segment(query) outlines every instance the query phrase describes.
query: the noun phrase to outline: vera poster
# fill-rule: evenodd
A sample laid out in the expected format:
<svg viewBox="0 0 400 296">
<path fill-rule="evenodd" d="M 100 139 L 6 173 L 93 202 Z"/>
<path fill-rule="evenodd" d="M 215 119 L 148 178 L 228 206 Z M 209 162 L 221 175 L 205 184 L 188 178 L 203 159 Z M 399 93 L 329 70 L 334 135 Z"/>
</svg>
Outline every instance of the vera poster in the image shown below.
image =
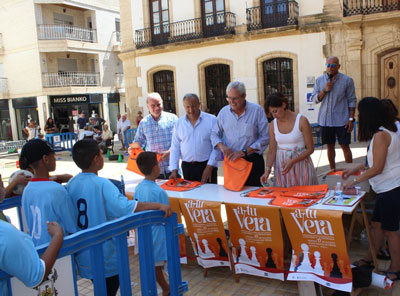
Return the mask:
<svg viewBox="0 0 400 296">
<path fill-rule="evenodd" d="M 342 212 L 337 211 L 283 208 L 281 210 L 282 214 L 292 246 L 293 252 L 290 267 L 287 279 L 298 281 L 313 281 L 333 289 L 349 292 L 352 290 L 352 274 L 345 241 L 345 237 L 342 222 Z"/>
<path fill-rule="evenodd" d="M 254 275 L 262 277 L 284 280 L 284 272 L 283 243 L 279 209 L 272 207 L 260 206 L 241 204 L 225 203 L 231 242 L 232 244 L 232 255 L 236 274 L 242 273 Z"/>
<path fill-rule="evenodd" d="M 188 199 L 179 199 L 180 206 L 184 217 L 193 248 L 198 264 L 205 268 L 208 268 L 218 266 L 230 266 L 230 263 L 228 255 L 228 244 L 223 224 L 220 213 L 221 211 L 221 202 L 216 202 Z"/>
<path fill-rule="evenodd" d="M 187 264 L 187 259 L 186 248 L 185 237 L 184 233 L 183 233 L 179 235 L 179 239 L 180 259 L 180 263 L 183 264 Z M 169 200 L 170 206 L 173 212 L 177 213 L 177 215 L 178 223 L 182 224 L 182 213 L 180 207 L 179 200 L 180 199 L 176 198 L 169 197 Z"/>
</svg>

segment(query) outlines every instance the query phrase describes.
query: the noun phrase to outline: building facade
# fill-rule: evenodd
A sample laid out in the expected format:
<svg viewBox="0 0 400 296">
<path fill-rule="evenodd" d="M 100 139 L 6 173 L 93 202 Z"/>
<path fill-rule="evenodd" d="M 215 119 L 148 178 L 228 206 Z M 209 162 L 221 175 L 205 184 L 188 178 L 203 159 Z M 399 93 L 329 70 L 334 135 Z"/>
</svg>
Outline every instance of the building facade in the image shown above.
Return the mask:
<svg viewBox="0 0 400 296">
<path fill-rule="evenodd" d="M 120 56 L 124 63 L 128 113 L 132 119 L 138 110 L 146 110 L 146 94 L 153 91 L 159 91 L 164 99 L 165 109 L 180 115 L 184 114 L 182 99 L 185 93 L 194 92 L 200 95 L 203 109 L 216 114 L 226 103 L 225 87 L 231 80 L 243 81 L 247 88 L 247 100 L 263 105 L 268 94 L 278 91 L 288 96 L 290 108 L 305 115 L 312 123 L 317 121 L 318 108 L 308 100 L 316 78 L 324 73 L 326 58 L 332 55 L 338 56 L 341 64 L 341 71 L 354 79 L 358 98 L 369 95 L 392 98 L 398 104 L 398 72 L 399 12 L 398 1 L 385 0 L 381 1 L 291 0 L 253 0 L 247 1 L 225 0 L 121 0 L 122 49 Z"/>
<path fill-rule="evenodd" d="M 34 119 L 43 129 L 48 117 L 52 117 L 61 131 L 73 131 L 77 128 L 74 124 L 79 113 L 85 110 L 88 115 L 97 113 L 110 123 L 112 130 L 116 132 L 116 113 L 125 110 L 125 96 L 122 61 L 118 57 L 120 50 L 120 27 L 119 0 L 83 0 L 79 1 L 61 0 L 5 0 L 0 2 L 0 113 L 2 124 L 0 140 L 24 139 L 23 129 L 29 119 Z"/>
</svg>

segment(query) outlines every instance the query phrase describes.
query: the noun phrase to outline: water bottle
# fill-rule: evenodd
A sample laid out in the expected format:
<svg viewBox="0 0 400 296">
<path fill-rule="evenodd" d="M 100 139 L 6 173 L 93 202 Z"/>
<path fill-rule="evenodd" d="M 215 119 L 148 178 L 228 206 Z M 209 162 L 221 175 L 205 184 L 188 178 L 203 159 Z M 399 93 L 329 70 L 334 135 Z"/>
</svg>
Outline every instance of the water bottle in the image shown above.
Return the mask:
<svg viewBox="0 0 400 296">
<path fill-rule="evenodd" d="M 337 182 L 335 188 L 335 202 L 338 204 L 343 204 L 343 198 L 342 194 L 343 192 L 343 188 L 341 182 Z"/>
</svg>

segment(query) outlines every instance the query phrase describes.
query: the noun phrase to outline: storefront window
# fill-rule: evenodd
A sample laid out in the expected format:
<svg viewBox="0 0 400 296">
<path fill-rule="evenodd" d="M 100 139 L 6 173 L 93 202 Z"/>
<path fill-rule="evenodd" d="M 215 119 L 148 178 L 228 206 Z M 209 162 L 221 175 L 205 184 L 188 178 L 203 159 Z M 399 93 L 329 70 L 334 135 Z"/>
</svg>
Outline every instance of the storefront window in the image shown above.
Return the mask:
<svg viewBox="0 0 400 296">
<path fill-rule="evenodd" d="M 8 141 L 12 140 L 11 122 L 10 119 L 9 110 L 7 109 L 1 109 L 0 112 L 0 121 L 1 125 L 0 132 L 0 140 L 4 140 Z"/>
<path fill-rule="evenodd" d="M 38 119 L 38 115 L 37 108 L 20 108 L 22 109 L 17 109 L 15 110 L 16 114 L 17 125 L 18 139 L 26 139 L 26 136 L 23 130 L 28 124 L 31 119 L 35 120 L 35 121 L 37 125 L 39 124 Z"/>
</svg>

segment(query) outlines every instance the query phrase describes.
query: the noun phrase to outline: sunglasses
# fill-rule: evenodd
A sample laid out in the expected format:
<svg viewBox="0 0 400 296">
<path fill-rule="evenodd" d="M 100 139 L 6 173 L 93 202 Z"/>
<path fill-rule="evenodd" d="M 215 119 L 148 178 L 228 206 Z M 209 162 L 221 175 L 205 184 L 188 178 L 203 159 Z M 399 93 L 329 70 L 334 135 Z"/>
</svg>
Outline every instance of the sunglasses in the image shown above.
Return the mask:
<svg viewBox="0 0 400 296">
<path fill-rule="evenodd" d="M 326 66 L 328 68 L 336 68 L 337 64 L 334 63 L 332 64 L 327 63 Z"/>
</svg>

